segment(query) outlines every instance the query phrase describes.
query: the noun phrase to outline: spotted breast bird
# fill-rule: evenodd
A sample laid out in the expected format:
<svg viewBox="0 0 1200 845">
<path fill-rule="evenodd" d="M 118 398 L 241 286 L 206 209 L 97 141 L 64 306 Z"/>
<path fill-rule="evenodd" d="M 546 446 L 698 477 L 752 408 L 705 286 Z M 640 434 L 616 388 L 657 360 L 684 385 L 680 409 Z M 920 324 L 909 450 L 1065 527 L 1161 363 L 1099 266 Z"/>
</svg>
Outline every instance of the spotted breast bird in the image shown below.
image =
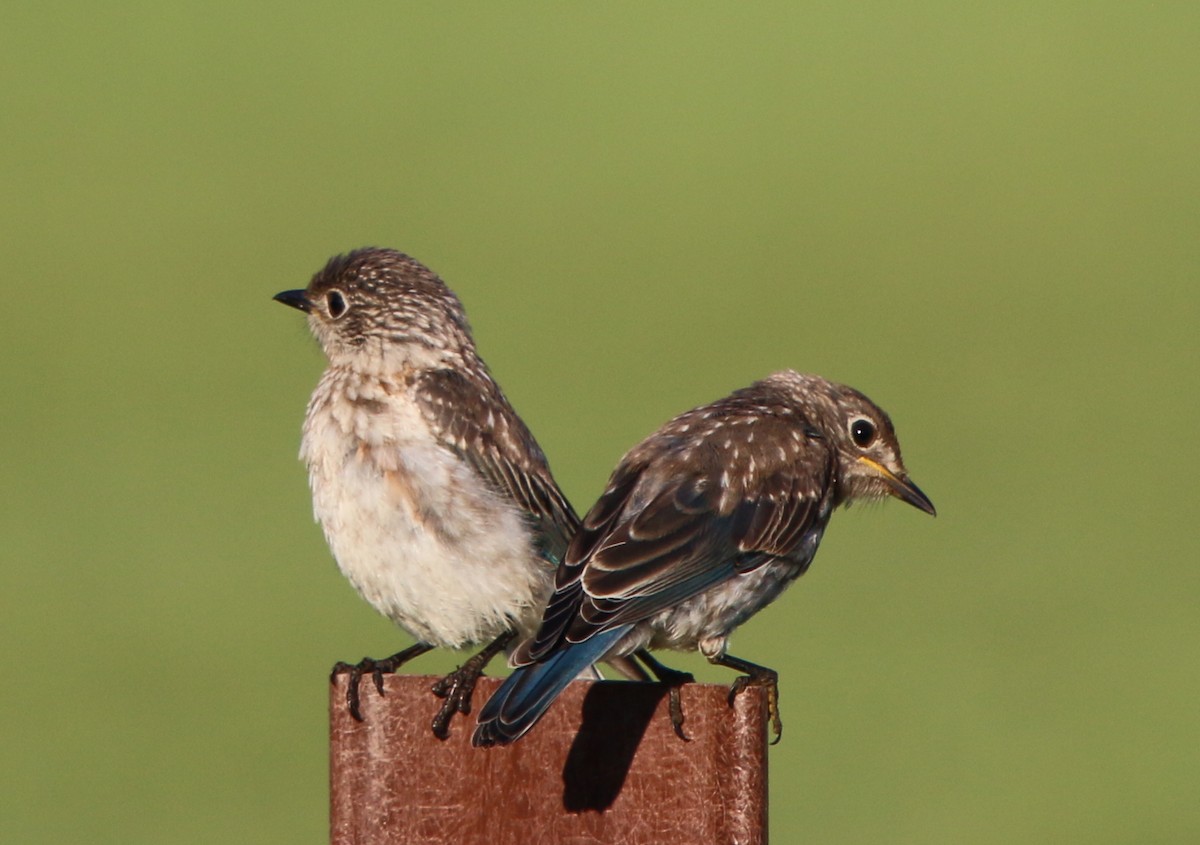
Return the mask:
<svg viewBox="0 0 1200 845">
<path fill-rule="evenodd" d="M 432 723 L 435 734 L 444 737 L 455 712 L 468 713 L 475 683 L 487 662 L 519 634 L 533 633 L 552 586 L 553 573 L 579 520 L 552 476 L 544 454 L 479 357 L 461 302 L 436 274 L 414 259 L 392 249 L 366 248 L 332 258 L 305 289 L 280 292 L 274 299 L 303 312 L 329 363 L 308 405 L 300 453 L 307 466 L 315 514 L 341 571 L 372 606 L 410 634 L 417 643 L 385 659 L 336 664 L 333 674 L 348 673 L 347 705 L 360 721 L 359 682 L 369 672 L 382 695 L 382 674 L 433 648 L 487 647 L 433 688 L 445 701 Z M 648 677 L 634 662 L 616 656 L 616 667 L 631 678 Z"/>
<path fill-rule="evenodd" d="M 537 634 L 518 648 L 511 661 L 518 666 L 480 710 L 472 742 L 478 746 L 503 745 L 517 740 L 533 726 L 572 679 L 598 659 L 646 649 L 698 649 L 710 662 L 743 672 L 730 689 L 730 700 L 748 685 L 765 686 L 776 742 L 781 733 L 776 672 L 727 653 L 730 633 L 773 600 L 810 565 L 834 508 L 853 501 L 894 496 L 934 516 L 934 504 L 907 476 L 891 419 L 861 392 L 816 376 L 784 370 L 672 420 L 625 455 L 568 547 Z M 682 715 L 674 689 L 671 718 L 681 737 Z"/>
</svg>

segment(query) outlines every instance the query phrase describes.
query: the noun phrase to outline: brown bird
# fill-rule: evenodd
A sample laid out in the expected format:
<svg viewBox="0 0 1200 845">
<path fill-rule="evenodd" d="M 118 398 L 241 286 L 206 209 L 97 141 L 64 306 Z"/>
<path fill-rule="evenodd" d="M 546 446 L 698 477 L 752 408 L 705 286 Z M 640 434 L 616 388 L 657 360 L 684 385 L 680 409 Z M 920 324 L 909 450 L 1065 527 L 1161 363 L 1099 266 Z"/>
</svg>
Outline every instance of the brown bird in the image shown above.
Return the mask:
<svg viewBox="0 0 1200 845">
<path fill-rule="evenodd" d="M 473 739 L 475 745 L 507 744 L 527 732 L 572 679 L 596 660 L 647 648 L 698 649 L 710 662 L 743 672 L 731 688 L 731 699 L 748 684 L 765 685 L 777 741 L 781 733 L 776 672 L 726 653 L 730 633 L 775 598 L 810 565 L 833 509 L 854 500 L 896 497 L 932 515 L 935 506 L 907 476 L 891 419 L 862 393 L 816 376 L 784 371 L 672 420 L 625 455 L 569 545 L 537 635 L 518 649 L 513 660 L 519 666 L 481 709 Z M 677 733 L 683 734 L 677 691 L 673 690 L 672 717 Z"/>
<path fill-rule="evenodd" d="M 350 674 L 347 697 L 350 712 L 359 720 L 359 681 L 369 673 L 382 695 L 382 674 L 433 648 L 487 647 L 433 689 L 447 700 L 433 721 L 434 733 L 444 737 L 454 712 L 469 713 L 473 688 L 486 663 L 520 634 L 533 632 L 552 585 L 553 573 L 579 520 L 552 476 L 544 454 L 479 357 L 461 302 L 436 274 L 411 257 L 389 249 L 367 248 L 332 258 L 304 290 L 283 291 L 274 298 L 305 313 L 329 363 L 309 402 L 300 453 L 307 465 L 315 513 L 341 571 L 368 602 L 415 638 L 416 644 L 385 659 L 337 664 L 333 672 Z M 648 677 L 633 661 L 615 657 L 617 668 L 632 678 Z"/>
</svg>

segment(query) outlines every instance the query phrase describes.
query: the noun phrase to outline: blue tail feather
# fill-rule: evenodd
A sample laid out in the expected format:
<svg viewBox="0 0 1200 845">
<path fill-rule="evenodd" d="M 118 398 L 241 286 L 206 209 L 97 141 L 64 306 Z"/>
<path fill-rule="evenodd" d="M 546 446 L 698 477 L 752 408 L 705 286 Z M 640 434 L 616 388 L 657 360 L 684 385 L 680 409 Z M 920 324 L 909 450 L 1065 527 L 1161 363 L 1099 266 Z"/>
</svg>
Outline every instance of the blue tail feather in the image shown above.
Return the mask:
<svg viewBox="0 0 1200 845">
<path fill-rule="evenodd" d="M 517 668 L 489 699 L 480 711 L 472 742 L 476 746 L 504 745 L 513 742 L 533 727 L 572 680 L 602 657 L 633 625 L 624 625 L 591 637 L 582 643 L 566 645 L 542 661 Z"/>
</svg>

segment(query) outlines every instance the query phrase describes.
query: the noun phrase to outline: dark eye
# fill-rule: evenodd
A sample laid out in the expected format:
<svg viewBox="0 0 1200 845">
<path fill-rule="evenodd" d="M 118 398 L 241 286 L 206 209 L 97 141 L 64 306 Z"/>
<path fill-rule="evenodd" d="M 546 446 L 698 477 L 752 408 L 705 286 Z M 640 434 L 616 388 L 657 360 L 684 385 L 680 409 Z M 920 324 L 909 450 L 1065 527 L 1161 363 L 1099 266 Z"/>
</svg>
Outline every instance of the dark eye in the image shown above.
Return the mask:
<svg viewBox="0 0 1200 845">
<path fill-rule="evenodd" d="M 853 440 L 856 445 L 862 448 L 869 446 L 875 440 L 876 434 L 876 429 L 874 425 L 870 420 L 863 418 L 857 418 L 850 423 L 850 433 Z"/>
<path fill-rule="evenodd" d="M 347 309 L 346 303 L 342 294 L 336 290 L 329 292 L 326 296 L 326 300 L 329 314 L 332 319 L 336 319 L 343 315 Z"/>
</svg>

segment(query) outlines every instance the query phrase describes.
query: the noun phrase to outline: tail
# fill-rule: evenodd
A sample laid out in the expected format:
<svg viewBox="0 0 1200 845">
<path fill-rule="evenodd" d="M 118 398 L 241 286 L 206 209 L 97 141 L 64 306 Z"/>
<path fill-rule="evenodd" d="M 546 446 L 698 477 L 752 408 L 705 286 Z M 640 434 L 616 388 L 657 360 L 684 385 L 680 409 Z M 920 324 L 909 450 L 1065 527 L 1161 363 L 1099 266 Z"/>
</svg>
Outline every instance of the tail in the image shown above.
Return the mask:
<svg viewBox="0 0 1200 845">
<path fill-rule="evenodd" d="M 518 739 L 534 726 L 570 682 L 600 659 L 633 625 L 624 625 L 596 635 L 580 643 L 566 645 L 542 661 L 517 668 L 495 692 L 480 711 L 472 740 L 474 746 L 508 745 Z"/>
</svg>

